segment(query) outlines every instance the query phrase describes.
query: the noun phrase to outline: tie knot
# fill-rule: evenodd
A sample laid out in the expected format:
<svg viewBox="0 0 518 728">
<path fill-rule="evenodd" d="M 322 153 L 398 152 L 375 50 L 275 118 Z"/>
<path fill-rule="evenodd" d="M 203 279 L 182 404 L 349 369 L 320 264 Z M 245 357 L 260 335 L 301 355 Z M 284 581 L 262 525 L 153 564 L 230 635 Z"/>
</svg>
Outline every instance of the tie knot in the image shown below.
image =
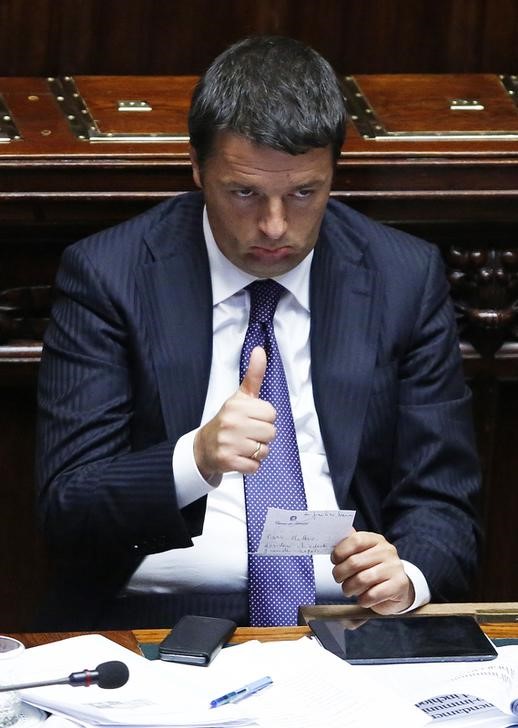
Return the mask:
<svg viewBox="0 0 518 728">
<path fill-rule="evenodd" d="M 254 281 L 247 288 L 250 293 L 250 314 L 249 319 L 250 323 L 265 323 L 272 322 L 277 305 L 280 299 L 284 294 L 286 290 L 282 285 L 271 279 Z"/>
</svg>

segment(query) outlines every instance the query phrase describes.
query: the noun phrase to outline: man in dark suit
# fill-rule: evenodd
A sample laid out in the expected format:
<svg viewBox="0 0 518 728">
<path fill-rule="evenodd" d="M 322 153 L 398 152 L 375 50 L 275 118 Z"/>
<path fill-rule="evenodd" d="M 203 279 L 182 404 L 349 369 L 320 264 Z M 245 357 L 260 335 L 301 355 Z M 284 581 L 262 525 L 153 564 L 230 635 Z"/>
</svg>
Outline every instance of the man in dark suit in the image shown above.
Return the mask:
<svg viewBox="0 0 518 728">
<path fill-rule="evenodd" d="M 268 360 L 263 348 L 255 348 L 239 385 L 239 359 L 251 300 L 247 286 L 256 279 L 274 279 L 286 289 L 274 315 L 275 332 L 286 372 L 308 509 L 356 509 L 355 532 L 337 544 L 331 556 L 313 557 L 317 601 L 352 598 L 382 614 L 403 612 L 427 601 L 465 597 L 477 565 L 479 534 L 476 515 L 479 477 L 470 417 L 470 396 L 464 384 L 454 316 L 440 256 L 435 247 L 377 223 L 329 198 L 334 166 L 344 140 L 345 110 L 340 86 L 326 60 L 294 40 L 258 37 L 240 42 L 217 58 L 195 89 L 189 119 L 194 180 L 202 192 L 183 195 L 66 249 L 57 279 L 58 296 L 46 335 L 39 385 L 40 410 L 37 469 L 42 519 L 53 561 L 57 587 L 48 607 L 60 627 L 169 626 L 184 612 L 225 615 L 247 624 L 247 549 L 243 478 L 259 472 L 276 438 L 276 408 L 259 396 Z"/>
</svg>

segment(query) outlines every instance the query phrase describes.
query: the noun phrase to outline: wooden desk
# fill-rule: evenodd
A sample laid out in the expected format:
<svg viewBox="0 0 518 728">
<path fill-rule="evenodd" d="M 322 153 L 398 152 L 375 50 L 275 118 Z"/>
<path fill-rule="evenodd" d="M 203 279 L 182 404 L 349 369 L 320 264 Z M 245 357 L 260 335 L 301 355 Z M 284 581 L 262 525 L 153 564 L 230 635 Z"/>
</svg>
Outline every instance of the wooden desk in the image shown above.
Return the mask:
<svg viewBox="0 0 518 728">
<path fill-rule="evenodd" d="M 309 627 L 305 626 L 291 627 L 258 628 L 244 627 L 238 628 L 229 642 L 234 643 L 241 643 L 251 640 L 267 641 L 294 640 L 310 633 Z M 168 628 L 155 630 L 147 629 L 145 630 L 126 630 L 100 631 L 99 633 L 133 651 L 142 654 L 138 644 L 159 644 L 169 632 Z M 88 633 L 84 632 L 10 632 L 9 635 L 20 641 L 28 648 Z M 518 638 L 518 628 L 516 634 Z"/>
<path fill-rule="evenodd" d="M 475 616 L 486 634 L 491 638 L 499 638 L 518 639 L 518 602 L 481 602 L 472 603 L 429 604 L 414 611 L 408 616 L 463 615 Z M 255 639 L 260 641 L 293 640 L 310 633 L 309 627 L 305 625 L 293 627 L 269 627 L 265 628 L 249 627 L 239 627 L 230 641 L 233 643 L 240 643 Z M 361 619 L 373 615 L 373 611 L 352 605 L 344 606 L 334 606 L 307 608 L 308 617 L 320 617 L 324 616 Z M 132 630 L 138 643 L 145 644 L 158 644 L 166 635 L 169 630 Z"/>
<path fill-rule="evenodd" d="M 417 609 L 409 616 L 454 615 L 471 615 L 476 617 L 485 633 L 491 638 L 518 639 L 518 602 L 492 603 L 432 604 Z M 294 640 L 310 633 L 309 626 L 302 625 L 291 627 L 238 627 L 230 641 L 232 643 L 241 643 L 251 640 L 267 641 Z M 102 634 L 129 649 L 140 654 L 139 644 L 159 644 L 168 633 L 168 629 L 146 630 L 135 629 L 131 631 L 103 631 Z M 82 632 L 55 632 L 51 633 L 11 633 L 12 636 L 20 640 L 27 648 L 83 634 Z M 335 616 L 355 618 L 361 618 L 372 614 L 371 610 L 366 610 L 352 605 L 347 607 L 333 606 L 315 609 L 315 616 Z"/>
<path fill-rule="evenodd" d="M 278 627 L 262 628 L 242 627 L 237 629 L 230 642 L 238 644 L 251 640 L 258 640 L 264 642 L 286 640 L 294 640 L 311 633 L 310 627 L 305 626 L 282 628 Z M 518 615 L 516 621 L 480 622 L 482 629 L 490 638 L 501 639 L 518 639 Z M 132 633 L 139 644 L 158 644 L 168 634 L 169 630 L 133 630 Z"/>
</svg>

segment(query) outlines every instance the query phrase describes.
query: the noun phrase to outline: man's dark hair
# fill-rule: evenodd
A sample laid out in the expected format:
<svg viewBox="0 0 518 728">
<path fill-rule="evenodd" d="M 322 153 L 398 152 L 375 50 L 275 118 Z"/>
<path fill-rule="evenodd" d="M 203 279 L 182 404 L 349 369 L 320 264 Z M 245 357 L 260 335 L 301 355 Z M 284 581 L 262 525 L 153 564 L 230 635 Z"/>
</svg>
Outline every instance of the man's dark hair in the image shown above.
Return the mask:
<svg viewBox="0 0 518 728">
<path fill-rule="evenodd" d="M 189 116 L 190 139 L 201 165 L 210 154 L 214 136 L 219 131 L 232 131 L 262 145 L 294 155 L 303 153 L 312 148 L 331 146 L 335 159 L 339 157 L 345 134 L 346 111 L 341 85 L 330 64 L 314 50 L 293 39 L 277 36 L 258 36 L 244 39 L 233 45 L 215 59 L 194 90 Z"/>
</svg>

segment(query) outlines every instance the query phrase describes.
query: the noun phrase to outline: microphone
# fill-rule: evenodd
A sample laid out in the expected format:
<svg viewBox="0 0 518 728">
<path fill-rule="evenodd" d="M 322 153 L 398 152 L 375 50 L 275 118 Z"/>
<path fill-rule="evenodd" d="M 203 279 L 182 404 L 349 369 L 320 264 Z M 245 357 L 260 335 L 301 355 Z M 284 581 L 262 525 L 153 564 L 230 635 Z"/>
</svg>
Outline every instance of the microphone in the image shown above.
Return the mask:
<svg viewBox="0 0 518 728">
<path fill-rule="evenodd" d="M 0 686 L 0 692 L 12 691 L 17 690 L 61 684 L 68 684 L 74 686 L 88 686 L 96 684 L 101 688 L 110 689 L 121 687 L 128 681 L 129 675 L 129 669 L 125 663 L 118 661 L 109 661 L 100 664 L 93 670 L 86 670 L 72 673 L 67 677 L 51 680 Z"/>
</svg>

